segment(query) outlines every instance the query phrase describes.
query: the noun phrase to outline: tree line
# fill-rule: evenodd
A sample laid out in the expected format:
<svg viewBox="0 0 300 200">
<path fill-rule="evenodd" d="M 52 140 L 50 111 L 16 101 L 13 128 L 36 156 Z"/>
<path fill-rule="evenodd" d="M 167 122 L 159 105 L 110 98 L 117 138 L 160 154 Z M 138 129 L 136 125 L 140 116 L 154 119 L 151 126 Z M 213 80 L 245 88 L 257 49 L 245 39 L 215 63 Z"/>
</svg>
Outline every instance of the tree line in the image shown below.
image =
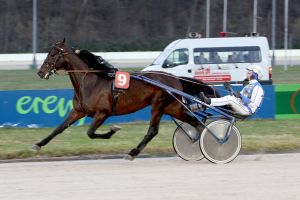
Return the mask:
<svg viewBox="0 0 300 200">
<path fill-rule="evenodd" d="M 37 52 L 47 52 L 50 45 L 65 38 L 71 46 L 88 49 L 94 51 L 159 51 L 170 42 L 176 39 L 185 37 L 189 31 L 201 32 L 205 37 L 206 17 L 206 0 L 97 0 L 37 0 L 38 33 Z M 0 53 L 9 53 L 32 52 L 32 0 L 0 0 Z M 245 33 L 252 32 L 253 0 L 228 0 L 227 23 L 227 30 L 236 33 L 241 36 Z M 300 0 L 289 0 L 289 43 L 291 48 L 300 48 Z M 266 35 L 271 42 L 272 0 L 258 0 L 258 7 L 257 30 L 262 35 Z M 211 0 L 210 22 L 210 37 L 218 37 L 223 25 L 223 0 Z M 276 48 L 282 48 L 284 40 L 284 0 L 277 0 L 276 33 Z"/>
</svg>

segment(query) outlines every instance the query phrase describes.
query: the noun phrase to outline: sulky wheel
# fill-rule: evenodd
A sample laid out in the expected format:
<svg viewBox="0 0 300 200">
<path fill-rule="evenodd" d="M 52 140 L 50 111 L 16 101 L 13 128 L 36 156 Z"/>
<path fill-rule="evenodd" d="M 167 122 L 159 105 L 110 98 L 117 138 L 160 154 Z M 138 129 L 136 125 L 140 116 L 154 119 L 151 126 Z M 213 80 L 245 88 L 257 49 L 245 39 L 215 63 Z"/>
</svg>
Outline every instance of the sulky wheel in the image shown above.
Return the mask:
<svg viewBox="0 0 300 200">
<path fill-rule="evenodd" d="M 173 146 L 176 153 L 183 159 L 187 161 L 198 161 L 204 158 L 199 146 L 199 140 L 200 136 L 198 131 L 192 126 L 186 123 L 181 123 L 176 129 L 173 136 Z"/>
<path fill-rule="evenodd" d="M 200 146 L 203 153 L 206 159 L 214 163 L 227 163 L 235 159 L 239 153 L 241 148 L 241 138 L 240 133 L 236 126 L 232 126 L 229 137 L 225 138 L 226 133 L 230 124 L 230 122 L 223 120 L 219 120 L 209 123 L 203 131 L 200 138 Z M 209 133 L 208 129 L 211 131 Z"/>
</svg>

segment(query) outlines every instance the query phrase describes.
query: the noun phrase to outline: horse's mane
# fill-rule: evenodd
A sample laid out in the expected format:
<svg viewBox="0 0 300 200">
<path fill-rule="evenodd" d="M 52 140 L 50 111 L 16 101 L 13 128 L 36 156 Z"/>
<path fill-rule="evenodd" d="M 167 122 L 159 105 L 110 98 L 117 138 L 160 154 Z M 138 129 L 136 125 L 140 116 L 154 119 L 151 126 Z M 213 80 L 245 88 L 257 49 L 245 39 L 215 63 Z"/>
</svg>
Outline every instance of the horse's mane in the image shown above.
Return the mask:
<svg viewBox="0 0 300 200">
<path fill-rule="evenodd" d="M 75 50 L 74 52 L 87 64 L 90 69 L 99 70 L 107 70 L 109 71 L 113 69 L 116 70 L 116 68 L 108 62 L 101 57 L 102 56 L 97 56 L 89 51 L 85 49 L 83 50 Z"/>
</svg>

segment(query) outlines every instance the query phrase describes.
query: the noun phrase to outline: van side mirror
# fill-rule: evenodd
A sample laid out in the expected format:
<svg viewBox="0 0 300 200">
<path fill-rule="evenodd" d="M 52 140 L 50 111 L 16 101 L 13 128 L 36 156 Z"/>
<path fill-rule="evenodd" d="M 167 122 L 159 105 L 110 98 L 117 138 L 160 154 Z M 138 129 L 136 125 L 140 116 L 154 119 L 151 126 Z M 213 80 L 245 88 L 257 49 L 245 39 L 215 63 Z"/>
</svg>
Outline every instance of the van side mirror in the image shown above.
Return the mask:
<svg viewBox="0 0 300 200">
<path fill-rule="evenodd" d="M 167 60 L 163 63 L 162 68 L 170 68 L 171 66 L 172 65 L 168 63 Z"/>
</svg>

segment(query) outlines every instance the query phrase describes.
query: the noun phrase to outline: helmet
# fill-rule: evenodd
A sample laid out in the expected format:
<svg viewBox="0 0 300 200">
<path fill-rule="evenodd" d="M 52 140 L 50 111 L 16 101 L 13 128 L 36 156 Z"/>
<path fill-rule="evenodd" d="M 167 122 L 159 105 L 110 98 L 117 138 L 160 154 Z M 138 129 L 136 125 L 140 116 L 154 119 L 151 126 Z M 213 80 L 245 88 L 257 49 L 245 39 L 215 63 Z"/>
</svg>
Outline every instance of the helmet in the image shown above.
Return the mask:
<svg viewBox="0 0 300 200">
<path fill-rule="evenodd" d="M 262 68 L 260 66 L 256 65 L 252 65 L 248 67 L 245 69 L 252 71 L 256 73 L 258 77 L 258 81 L 259 80 L 263 77 L 262 71 Z"/>
</svg>

